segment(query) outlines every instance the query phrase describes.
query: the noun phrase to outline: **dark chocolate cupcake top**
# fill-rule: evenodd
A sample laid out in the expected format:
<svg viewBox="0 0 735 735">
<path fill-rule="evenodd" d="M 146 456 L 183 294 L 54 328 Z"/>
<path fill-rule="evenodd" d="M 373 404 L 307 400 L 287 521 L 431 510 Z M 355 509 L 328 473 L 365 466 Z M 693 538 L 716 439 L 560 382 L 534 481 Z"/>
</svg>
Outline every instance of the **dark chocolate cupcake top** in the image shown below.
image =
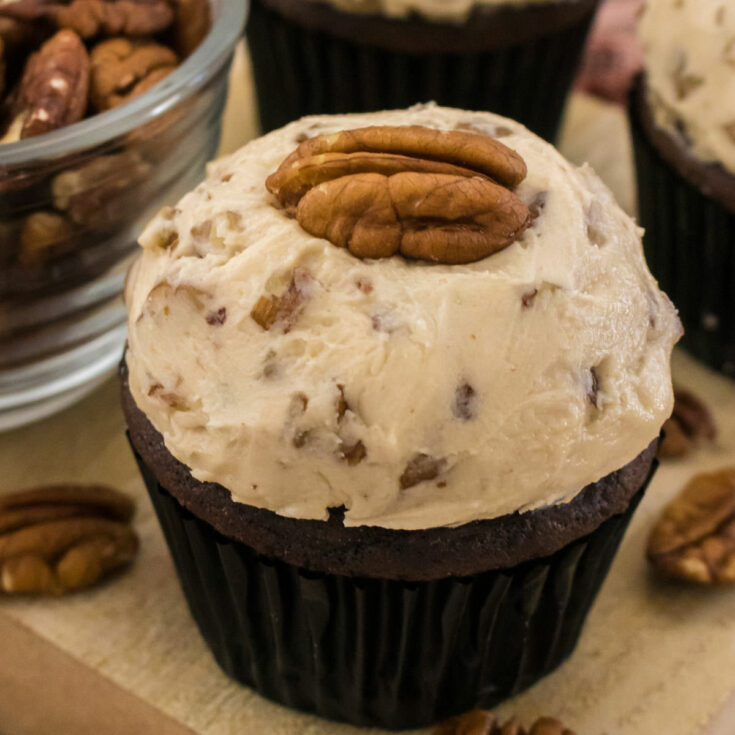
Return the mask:
<svg viewBox="0 0 735 735">
<path fill-rule="evenodd" d="M 134 400 L 163 438 L 168 451 L 190 469 L 194 478 L 223 485 L 236 501 L 299 519 L 327 519 L 330 508 L 345 508 L 344 525 L 412 529 L 456 525 L 571 500 L 583 488 L 632 461 L 655 437 L 673 405 L 668 358 L 681 329 L 674 309 L 648 272 L 642 253 L 640 231 L 590 169 L 571 166 L 553 148 L 516 123 L 488 113 L 472 113 L 426 105 L 407 110 L 362 115 L 306 118 L 249 144 L 239 152 L 212 165 L 205 183 L 154 219 L 141 238 L 144 251 L 129 277 L 129 386 Z"/>
</svg>

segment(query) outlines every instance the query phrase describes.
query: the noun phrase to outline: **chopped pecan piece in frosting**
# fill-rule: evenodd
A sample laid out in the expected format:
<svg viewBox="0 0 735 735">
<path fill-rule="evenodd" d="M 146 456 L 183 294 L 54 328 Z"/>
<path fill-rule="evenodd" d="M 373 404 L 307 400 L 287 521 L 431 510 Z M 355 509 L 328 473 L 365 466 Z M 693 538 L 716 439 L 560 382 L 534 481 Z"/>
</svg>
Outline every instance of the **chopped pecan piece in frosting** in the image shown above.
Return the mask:
<svg viewBox="0 0 735 735">
<path fill-rule="evenodd" d="M 526 165 L 519 155 L 493 138 L 462 131 L 442 131 L 419 126 L 375 126 L 314 137 L 303 142 L 266 181 L 267 188 L 308 233 L 323 238 L 361 258 L 381 258 L 400 253 L 407 257 L 448 264 L 466 263 L 480 260 L 512 244 L 533 221 L 528 206 L 511 190 L 526 177 Z"/>
<path fill-rule="evenodd" d="M 251 318 L 266 331 L 276 325 L 280 325 L 284 333 L 289 332 L 305 307 L 313 288 L 314 279 L 304 268 L 296 268 L 289 285 L 285 292 L 279 296 L 274 295 L 262 296 L 251 310 Z"/>
<path fill-rule="evenodd" d="M 424 453 L 418 453 L 408 462 L 402 474 L 399 479 L 400 488 L 404 490 L 410 488 L 423 482 L 437 478 L 444 470 L 446 466 L 446 459 L 438 459 Z"/>
<path fill-rule="evenodd" d="M 477 394 L 474 388 L 468 382 L 464 382 L 456 387 L 452 410 L 455 417 L 468 421 L 476 417 L 477 413 Z"/>
</svg>

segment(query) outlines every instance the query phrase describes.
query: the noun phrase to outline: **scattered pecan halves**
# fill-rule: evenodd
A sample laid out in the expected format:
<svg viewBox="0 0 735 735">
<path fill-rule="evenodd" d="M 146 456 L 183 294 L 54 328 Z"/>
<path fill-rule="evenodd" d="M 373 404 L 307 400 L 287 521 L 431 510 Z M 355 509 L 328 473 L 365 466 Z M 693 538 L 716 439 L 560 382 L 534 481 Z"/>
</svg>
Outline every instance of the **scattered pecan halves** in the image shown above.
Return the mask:
<svg viewBox="0 0 735 735">
<path fill-rule="evenodd" d="M 512 244 L 532 222 L 529 209 L 508 187 L 515 187 L 526 175 L 526 165 L 518 154 L 490 137 L 459 131 L 444 131 L 415 126 L 399 127 L 372 127 L 319 136 L 303 142 L 266 181 L 267 187 L 308 232 L 350 250 L 355 256 L 369 258 L 387 257 L 399 252 L 408 257 L 449 264 L 473 262 Z"/>
<path fill-rule="evenodd" d="M 451 718 L 439 724 L 434 731 L 433 735 L 575 735 L 572 731 L 564 727 L 559 720 L 547 717 L 539 718 L 528 730 L 514 717 L 504 723 L 492 712 L 485 710 L 473 710 L 462 715 Z"/>
<path fill-rule="evenodd" d="M 652 530 L 648 540 L 647 555 L 655 569 L 666 576 L 703 584 L 735 583 L 735 467 L 714 472 L 696 475 L 685 487 L 681 494 L 668 505 Z"/>
<path fill-rule="evenodd" d="M 22 119 L 20 138 L 33 137 L 77 122 L 83 118 L 86 110 L 89 80 L 89 59 L 85 46 L 76 34 L 66 29 L 58 32 L 29 58 L 23 73 L 13 111 L 14 117 Z"/>
<path fill-rule="evenodd" d="M 92 585 L 104 575 L 130 562 L 138 549 L 138 539 L 129 522 L 134 512 L 134 504 L 128 497 L 111 488 L 99 486 L 58 485 L 0 496 L 0 591 L 8 593 L 31 593 L 60 594 Z"/>
<path fill-rule="evenodd" d="M 174 70 L 178 63 L 178 57 L 170 48 L 151 41 L 132 41 L 126 38 L 115 38 L 101 42 L 93 48 L 90 54 L 91 67 L 90 98 L 93 107 L 98 111 L 104 111 L 118 106 L 143 93 Z"/>
</svg>

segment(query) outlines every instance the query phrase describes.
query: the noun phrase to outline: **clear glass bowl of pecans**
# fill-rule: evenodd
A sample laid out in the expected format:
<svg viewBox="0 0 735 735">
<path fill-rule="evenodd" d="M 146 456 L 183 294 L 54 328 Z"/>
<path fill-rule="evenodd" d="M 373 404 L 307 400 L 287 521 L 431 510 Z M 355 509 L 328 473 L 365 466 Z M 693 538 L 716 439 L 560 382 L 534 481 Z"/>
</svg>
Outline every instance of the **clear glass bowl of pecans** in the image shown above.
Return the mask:
<svg viewBox="0 0 735 735">
<path fill-rule="evenodd" d="M 124 280 L 142 225 L 163 205 L 173 203 L 203 177 L 205 164 L 216 154 L 231 58 L 244 25 L 247 0 L 1 0 L 0 5 L 0 431 L 46 416 L 78 399 L 108 375 L 120 359 L 125 336 L 125 314 L 121 298 Z"/>
</svg>

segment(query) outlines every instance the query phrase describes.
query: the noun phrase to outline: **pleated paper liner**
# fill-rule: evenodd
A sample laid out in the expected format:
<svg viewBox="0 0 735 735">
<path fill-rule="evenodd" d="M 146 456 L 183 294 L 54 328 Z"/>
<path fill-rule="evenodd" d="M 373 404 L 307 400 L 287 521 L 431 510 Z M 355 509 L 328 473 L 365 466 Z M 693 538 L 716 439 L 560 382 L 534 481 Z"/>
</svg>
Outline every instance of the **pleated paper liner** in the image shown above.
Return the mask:
<svg viewBox="0 0 735 735">
<path fill-rule="evenodd" d="M 220 666 L 227 674 L 266 697 L 293 708 L 358 725 L 397 729 L 421 727 L 475 707 L 491 707 L 529 686 L 553 670 L 573 651 L 587 614 L 606 575 L 630 519 L 645 490 L 645 485 L 634 497 L 625 513 L 606 520 L 596 531 L 549 556 L 510 568 L 466 577 L 414 583 L 313 573 L 260 555 L 245 544 L 228 539 L 183 508 L 158 482 L 150 469 L 136 456 L 171 552 L 191 613 Z"/>
<path fill-rule="evenodd" d="M 640 117 L 638 95 L 635 91 L 630 114 L 638 182 L 639 220 L 645 229 L 644 248 L 649 267 L 663 289 L 678 308 L 685 332 L 681 345 L 693 355 L 715 369 L 735 377 L 735 215 L 718 202 L 702 194 L 700 190 L 681 176 L 661 155 L 649 139 Z"/>
<path fill-rule="evenodd" d="M 503 48 L 463 53 L 404 53 L 352 42 L 296 23 L 267 7 L 259 0 L 253 0 L 247 31 L 255 79 L 262 132 L 278 128 L 305 115 L 362 112 L 402 108 L 432 100 L 442 105 L 465 109 L 491 111 L 517 120 L 548 140 L 555 138 L 594 12 L 594 5 L 584 16 L 565 28 Z M 518 24 L 523 22 L 523 10 L 518 12 Z"/>
</svg>

